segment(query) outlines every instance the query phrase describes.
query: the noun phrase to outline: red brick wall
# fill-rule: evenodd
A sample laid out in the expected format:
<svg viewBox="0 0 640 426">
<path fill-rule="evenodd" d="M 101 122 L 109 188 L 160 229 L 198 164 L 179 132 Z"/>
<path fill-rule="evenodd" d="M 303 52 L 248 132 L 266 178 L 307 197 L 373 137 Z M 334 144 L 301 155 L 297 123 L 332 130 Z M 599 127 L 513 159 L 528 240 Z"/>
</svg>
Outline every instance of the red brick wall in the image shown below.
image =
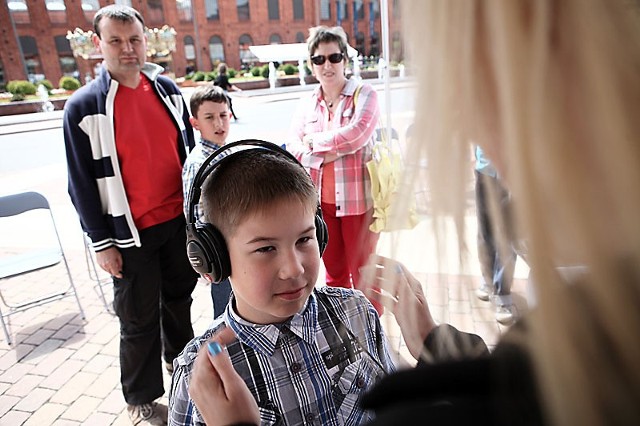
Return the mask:
<svg viewBox="0 0 640 426">
<path fill-rule="evenodd" d="M 188 35 L 195 39 L 197 61 L 204 72 L 214 69 L 210 59 L 209 40 L 214 34 L 223 40 L 225 60 L 230 67 L 240 69 L 239 39 L 242 34 L 249 34 L 255 45 L 268 44 L 271 34 L 278 33 L 284 43 L 295 43 L 298 31 L 307 36 L 309 27 L 319 24 L 319 0 L 304 0 L 304 20 L 297 21 L 293 20 L 293 0 L 279 0 L 280 21 L 268 21 L 267 0 L 249 0 L 251 21 L 238 21 L 235 0 L 218 0 L 220 21 L 207 21 L 204 0 L 192 0 L 193 8 L 192 14 L 197 21 L 197 36 L 193 22 L 180 22 L 174 0 L 162 0 L 165 23 L 177 31 L 177 49 L 172 55 L 172 69 L 176 76 L 184 76 L 187 63 L 184 52 L 184 37 Z M 31 36 L 35 38 L 38 48 L 41 71 L 55 86 L 62 75 L 55 45 L 54 38 L 78 27 L 86 31 L 92 29 L 92 23 L 86 19 L 81 7 L 81 0 L 65 0 L 66 10 L 66 22 L 59 23 L 51 22 L 44 0 L 28 0 L 30 24 L 15 24 L 19 36 Z M 6 81 L 26 78 L 6 2 L 0 0 L 0 58 L 4 67 Z M 369 52 L 369 0 L 364 0 L 365 19 L 358 22 L 358 30 L 365 33 L 365 54 Z M 341 23 L 349 36 L 351 44 L 356 45 L 353 33 L 353 13 L 352 0 L 348 0 L 349 19 Z M 75 58 L 82 80 L 87 73 L 92 73 L 93 66 L 98 61 Z M 132 6 L 140 11 L 146 20 L 148 9 L 147 0 L 132 0 Z M 331 0 L 331 22 L 320 22 L 325 25 L 334 25 L 336 21 L 336 2 Z M 390 34 L 400 28 L 399 22 L 391 17 Z M 101 7 L 115 2 L 112 0 L 100 0 Z M 380 19 L 374 24 L 376 32 L 381 33 Z M 150 27 L 161 27 L 162 24 L 147 22 Z M 390 10 L 393 2 L 389 1 Z M 391 9 L 389 15 L 394 16 Z"/>
</svg>

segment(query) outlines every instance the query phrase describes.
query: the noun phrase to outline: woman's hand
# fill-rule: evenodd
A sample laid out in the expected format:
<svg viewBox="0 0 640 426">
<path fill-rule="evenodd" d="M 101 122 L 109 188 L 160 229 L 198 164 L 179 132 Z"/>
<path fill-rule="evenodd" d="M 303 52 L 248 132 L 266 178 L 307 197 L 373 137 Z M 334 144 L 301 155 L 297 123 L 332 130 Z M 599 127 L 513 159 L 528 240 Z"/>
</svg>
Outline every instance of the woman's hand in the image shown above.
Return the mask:
<svg viewBox="0 0 640 426">
<path fill-rule="evenodd" d="M 243 380 L 234 369 L 225 346 L 236 338 L 231 328 L 224 328 L 211 339 L 208 344 L 201 348 L 194 363 L 192 375 L 189 387 L 189 394 L 208 426 L 240 424 L 260 424 L 260 415 L 256 401 Z"/>
<path fill-rule="evenodd" d="M 398 261 L 374 254 L 370 258 L 368 264 L 361 269 L 361 287 L 367 296 L 371 299 L 379 302 L 393 313 L 397 321 L 408 349 L 412 356 L 417 359 L 422 352 L 424 342 L 429 333 L 435 328 L 436 324 L 431 315 L 426 298 L 423 292 L 421 283 Z"/>
</svg>

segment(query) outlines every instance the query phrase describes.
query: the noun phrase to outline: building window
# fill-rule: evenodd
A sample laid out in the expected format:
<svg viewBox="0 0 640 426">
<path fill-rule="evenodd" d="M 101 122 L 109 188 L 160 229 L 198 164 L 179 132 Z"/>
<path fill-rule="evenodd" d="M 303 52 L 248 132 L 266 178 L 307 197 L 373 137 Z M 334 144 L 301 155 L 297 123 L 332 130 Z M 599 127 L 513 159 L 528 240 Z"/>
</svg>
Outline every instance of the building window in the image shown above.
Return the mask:
<svg viewBox="0 0 640 426">
<path fill-rule="evenodd" d="M 371 5 L 372 16 L 370 16 L 370 20 L 373 19 L 378 19 L 380 16 L 380 4 L 378 0 L 372 0 Z"/>
<path fill-rule="evenodd" d="M 281 36 L 278 34 L 275 33 L 271 35 L 269 39 L 269 44 L 281 44 L 282 42 Z"/>
<path fill-rule="evenodd" d="M 305 43 L 306 41 L 305 35 L 301 32 L 297 32 L 296 35 L 296 43 Z"/>
<path fill-rule="evenodd" d="M 82 0 L 82 5 L 81 5 L 85 18 L 89 22 L 93 22 L 93 19 L 96 13 L 100 8 L 100 5 L 98 0 Z"/>
<path fill-rule="evenodd" d="M 242 64 L 252 63 L 256 61 L 257 59 L 249 49 L 249 47 L 253 45 L 253 41 L 251 37 L 247 34 L 242 34 L 239 39 L 239 54 Z"/>
<path fill-rule="evenodd" d="M 358 20 L 363 20 L 364 18 L 364 7 L 363 0 L 354 0 L 354 13 Z"/>
<path fill-rule="evenodd" d="M 206 16 L 208 20 L 219 20 L 220 18 L 219 11 L 218 0 L 206 0 L 205 2 L 205 6 Z"/>
<path fill-rule="evenodd" d="M 249 0 L 238 0 L 236 1 L 237 5 L 237 10 L 238 20 L 241 21 L 249 21 L 250 19 L 250 15 Z"/>
<path fill-rule="evenodd" d="M 331 4 L 330 0 L 320 0 L 320 19 L 323 20 L 330 20 L 331 18 Z"/>
<path fill-rule="evenodd" d="M 193 38 L 190 36 L 185 36 L 184 39 L 184 46 L 185 58 L 188 60 L 195 60 L 196 56 L 195 46 Z"/>
<path fill-rule="evenodd" d="M 115 4 L 127 6 L 131 7 L 132 6 L 131 1 L 132 0 L 115 0 Z"/>
<path fill-rule="evenodd" d="M 4 69 L 2 61 L 0 59 L 0 85 L 2 85 L 4 90 L 4 86 L 6 83 L 4 72 Z"/>
<path fill-rule="evenodd" d="M 339 21 L 348 19 L 349 18 L 348 9 L 347 5 L 346 0 L 337 0 L 337 17 Z"/>
<path fill-rule="evenodd" d="M 212 36 L 209 41 L 209 47 L 210 57 L 211 61 L 214 66 L 221 62 L 225 61 L 224 51 L 224 47 L 222 39 L 218 36 Z"/>
<path fill-rule="evenodd" d="M 148 9 L 146 17 L 150 23 L 157 24 L 164 24 L 163 8 L 162 4 L 162 0 L 147 0 Z"/>
<path fill-rule="evenodd" d="M 56 49 L 58 54 L 61 72 L 66 76 L 72 76 L 78 78 L 79 76 L 77 65 L 68 39 L 64 36 L 55 36 L 54 41 L 55 41 Z"/>
<path fill-rule="evenodd" d="M 45 3 L 49 18 L 49 21 L 53 24 L 57 24 L 66 23 L 66 7 L 63 0 L 46 0 Z"/>
<path fill-rule="evenodd" d="M 372 35 L 371 34 L 369 56 L 376 56 L 374 57 L 380 56 L 380 49 L 379 45 L 380 37 L 379 35 L 375 30 Z"/>
<path fill-rule="evenodd" d="M 15 24 L 29 24 L 30 22 L 29 12 L 26 0 L 7 0 L 7 5 L 9 9 L 11 18 Z"/>
<path fill-rule="evenodd" d="M 193 17 L 191 4 L 191 0 L 177 0 L 176 3 L 177 10 L 180 21 L 191 21 Z"/>
<path fill-rule="evenodd" d="M 268 0 L 268 14 L 269 20 L 278 20 L 280 19 L 279 10 L 279 0 Z"/>
<path fill-rule="evenodd" d="M 37 45 L 35 38 L 30 36 L 20 36 L 19 41 L 27 70 L 28 79 L 33 82 L 39 81 L 45 78 L 42 72 Z"/>
<path fill-rule="evenodd" d="M 359 31 L 356 35 L 356 45 L 355 47 L 358 52 L 363 53 L 365 52 L 365 47 L 364 43 L 365 39 L 365 36 L 363 32 Z"/>
<path fill-rule="evenodd" d="M 293 16 L 294 20 L 303 20 L 304 18 L 304 13 L 303 0 L 292 0 L 293 2 Z"/>
</svg>

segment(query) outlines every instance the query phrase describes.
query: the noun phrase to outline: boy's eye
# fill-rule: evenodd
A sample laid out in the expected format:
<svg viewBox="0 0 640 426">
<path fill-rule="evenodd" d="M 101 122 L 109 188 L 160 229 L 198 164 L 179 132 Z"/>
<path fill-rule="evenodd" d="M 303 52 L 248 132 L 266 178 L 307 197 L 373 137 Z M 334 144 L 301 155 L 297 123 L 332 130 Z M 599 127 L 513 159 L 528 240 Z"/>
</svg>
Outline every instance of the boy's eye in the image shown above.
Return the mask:
<svg viewBox="0 0 640 426">
<path fill-rule="evenodd" d="M 270 252 L 276 249 L 275 248 L 274 246 L 264 246 L 266 247 L 261 247 L 256 250 L 257 253 L 265 253 Z"/>
<path fill-rule="evenodd" d="M 299 241 L 298 240 L 299 244 L 304 244 L 314 239 L 310 236 L 304 236 L 306 237 L 302 237 Z"/>
</svg>

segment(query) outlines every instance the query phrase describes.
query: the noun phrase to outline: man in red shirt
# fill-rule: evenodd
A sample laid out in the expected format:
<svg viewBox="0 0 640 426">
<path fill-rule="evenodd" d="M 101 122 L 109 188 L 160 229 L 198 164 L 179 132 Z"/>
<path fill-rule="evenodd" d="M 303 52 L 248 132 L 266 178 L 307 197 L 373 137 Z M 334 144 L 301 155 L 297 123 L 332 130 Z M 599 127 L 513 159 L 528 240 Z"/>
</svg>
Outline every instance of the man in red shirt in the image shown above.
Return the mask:
<svg viewBox="0 0 640 426">
<path fill-rule="evenodd" d="M 178 87 L 169 79 L 159 74 L 164 70 L 155 64 L 146 63 L 146 40 L 143 17 L 135 10 L 126 6 L 111 5 L 99 10 L 94 17 L 94 44 L 104 59 L 101 72 L 95 80 L 75 93 L 65 105 L 64 129 L 69 173 L 69 193 L 80 217 L 83 229 L 90 237 L 100 267 L 112 275 L 114 284 L 114 309 L 119 318 L 121 331 L 120 348 L 121 383 L 132 424 L 165 425 L 167 420 L 167 407 L 153 401 L 164 394 L 161 354 L 170 372 L 174 359 L 193 336 L 190 313 L 191 297 L 197 278 L 186 256 L 181 172 L 187 153 L 195 146 L 187 109 Z"/>
</svg>

